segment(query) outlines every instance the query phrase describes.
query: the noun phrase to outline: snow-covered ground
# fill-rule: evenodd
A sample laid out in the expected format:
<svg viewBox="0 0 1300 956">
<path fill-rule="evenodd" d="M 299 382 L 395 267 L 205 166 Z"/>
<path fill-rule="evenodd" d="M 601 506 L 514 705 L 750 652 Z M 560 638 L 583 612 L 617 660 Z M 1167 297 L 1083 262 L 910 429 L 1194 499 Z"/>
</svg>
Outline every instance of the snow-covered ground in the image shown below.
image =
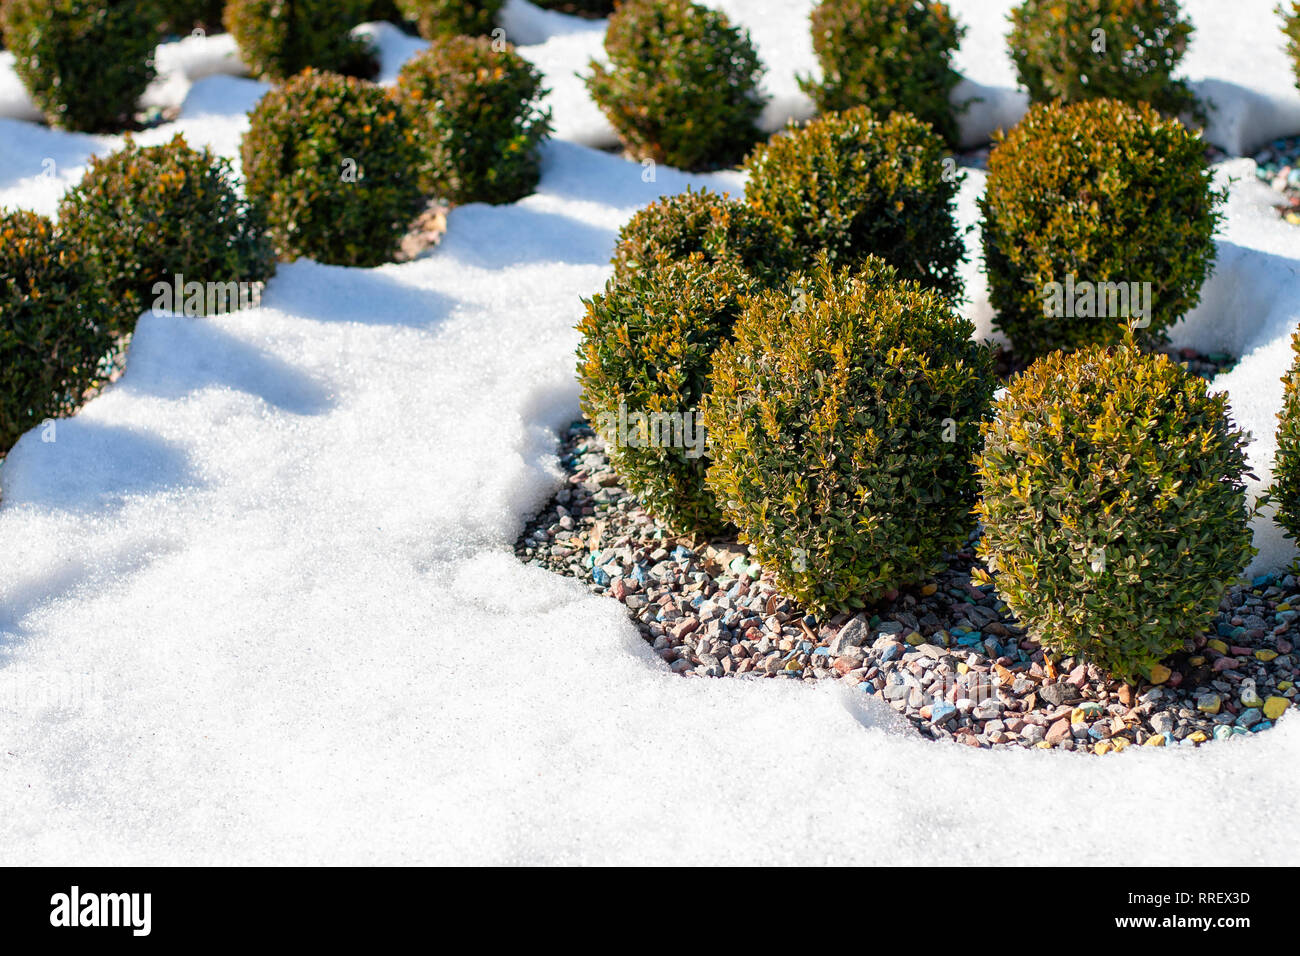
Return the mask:
<svg viewBox="0 0 1300 956">
<path fill-rule="evenodd" d="M 481 862 L 1294 863 L 1300 840 L 1300 719 L 1228 744 L 1094 758 L 1058 752 L 984 752 L 923 741 L 844 687 L 679 679 L 645 648 L 618 604 L 513 559 L 510 545 L 559 480 L 554 431 L 578 415 L 574 360 L 579 298 L 602 285 L 616 229 L 640 205 L 694 183 L 739 191 L 738 175 L 684 176 L 664 167 L 646 184 L 640 165 L 588 148 L 610 134 L 572 76 L 599 47 L 599 27 L 510 0 L 505 26 L 548 71 L 561 138 L 547 147 L 540 191 L 513 206 L 456 208 L 440 247 L 412 263 L 362 271 L 301 262 L 281 267 L 259 309 L 205 320 L 143 316 L 121 381 L 58 427 L 54 443 L 29 433 L 0 470 L 0 861 L 8 863 L 349 862 Z M 1264 479 L 1290 332 L 1300 321 L 1300 233 L 1275 219 L 1246 159 L 1220 167 L 1234 186 L 1216 274 L 1175 341 L 1243 354 L 1241 365 L 1218 381 L 1257 440 L 1251 452 Z M 1300 129 L 1300 95 L 1290 84 L 1269 0 L 1186 2 L 1199 29 L 1187 75 L 1238 109 L 1215 120 L 1234 152 Z M 238 73 L 227 36 L 165 47 L 153 103 L 185 101 L 180 120 L 141 139 L 162 142 L 176 129 L 236 160 L 245 112 L 265 88 Z M 30 121 L 30 107 L 1 53 L 0 204 L 51 212 L 90 154 L 120 140 L 51 131 Z M 772 126 L 808 110 L 792 78 L 812 62 L 800 3 L 723 3 L 752 29 L 771 71 Z M 970 30 L 959 62 L 990 102 L 968 131 L 1012 121 L 1019 110 L 1001 40 L 1007 1 L 955 0 Z M 417 43 L 377 24 L 388 78 Z M 990 312 L 974 264 L 967 269 L 972 314 L 986 331 Z M 982 177 L 971 174 L 962 192 L 962 220 L 971 224 Z M 1288 556 L 1260 522 L 1265 563 Z"/>
</svg>

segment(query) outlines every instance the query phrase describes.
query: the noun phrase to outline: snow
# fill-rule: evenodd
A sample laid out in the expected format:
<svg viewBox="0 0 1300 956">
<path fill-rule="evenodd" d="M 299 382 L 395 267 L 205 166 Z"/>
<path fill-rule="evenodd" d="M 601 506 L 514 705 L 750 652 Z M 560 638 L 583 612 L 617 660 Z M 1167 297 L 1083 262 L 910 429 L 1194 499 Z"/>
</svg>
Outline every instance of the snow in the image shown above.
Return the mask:
<svg viewBox="0 0 1300 956">
<path fill-rule="evenodd" d="M 123 379 L 49 434 L 29 432 L 0 468 L 0 842 L 6 863 L 886 863 L 900 865 L 1060 863 L 1293 864 L 1300 839 L 1300 719 L 1233 743 L 1094 758 L 1055 752 L 982 752 L 924 741 L 899 726 L 893 712 L 843 687 L 679 679 L 648 651 L 618 604 L 512 558 L 515 536 L 561 481 L 555 431 L 578 415 L 574 360 L 579 299 L 602 286 L 616 229 L 640 205 L 692 183 L 739 191 L 739 175 L 689 176 L 662 167 L 645 183 L 641 166 L 587 147 L 601 135 L 564 75 L 582 67 L 599 28 L 510 1 L 506 29 L 533 30 L 526 53 L 547 67 L 563 138 L 546 146 L 539 192 L 511 206 L 454 209 L 443 244 L 414 262 L 361 271 L 302 261 L 282 266 L 255 310 L 200 320 L 146 314 L 139 322 Z M 1264 481 L 1289 333 L 1300 321 L 1300 237 L 1271 213 L 1246 159 L 1219 168 L 1234 184 L 1217 270 L 1175 341 L 1242 352 L 1241 366 L 1217 380 L 1256 439 L 1251 452 Z M 11 75 L 0 62 L 0 203 L 50 212 L 90 155 L 121 140 L 54 132 L 24 120 Z M 266 87 L 227 73 L 221 37 L 188 40 L 165 53 L 182 117 L 147 136 L 161 142 L 178 129 L 237 161 L 244 112 Z M 1283 91 L 1259 37 L 1224 19 L 1189 53 L 1191 76 L 1231 77 L 1282 121 L 1300 109 L 1300 95 Z M 800 110 L 792 77 L 808 60 L 801 12 L 792 4 L 736 2 L 770 62 L 789 68 L 769 80 L 784 110 Z M 1003 3 L 957 3 L 964 20 L 996 39 Z M 989 49 L 963 54 L 972 81 L 1006 90 Z M 968 266 L 969 313 L 987 330 L 990 311 L 975 264 Z M 960 196 L 963 222 L 972 223 L 982 176 L 971 173 Z M 376 26 L 390 77 L 406 40 Z M 1265 136 L 1265 112 L 1238 127 L 1247 140 Z M 1270 839 L 1242 840 L 1242 820 L 1263 822 Z M 1215 16 L 1207 3 L 1187 3 L 1192 18 Z M 1258 56 L 1236 61 L 1252 39 Z M 1234 3 L 1240 17 L 1263 4 Z"/>
</svg>

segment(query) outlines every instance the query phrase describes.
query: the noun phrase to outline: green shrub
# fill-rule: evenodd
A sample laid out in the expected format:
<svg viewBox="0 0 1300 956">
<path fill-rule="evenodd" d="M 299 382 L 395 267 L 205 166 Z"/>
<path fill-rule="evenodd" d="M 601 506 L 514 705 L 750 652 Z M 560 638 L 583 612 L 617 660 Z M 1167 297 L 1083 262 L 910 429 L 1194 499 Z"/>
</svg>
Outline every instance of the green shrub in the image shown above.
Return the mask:
<svg viewBox="0 0 1300 956">
<path fill-rule="evenodd" d="M 350 31 L 366 19 L 368 0 L 230 0 L 225 5 L 224 23 L 237 42 L 241 56 L 255 76 L 281 81 L 309 67 L 363 77 L 374 77 L 379 66 L 367 40 L 352 36 Z"/>
<path fill-rule="evenodd" d="M 1033 107 L 1021 122 L 997 142 L 989 160 L 986 191 L 980 202 L 986 267 L 996 324 L 1025 359 L 1052 349 L 1119 342 L 1130 317 L 1145 341 L 1163 341 L 1166 329 L 1196 304 L 1216 253 L 1213 237 L 1224 196 L 1212 190 L 1202 141 L 1176 120 L 1167 120 L 1145 105 L 1132 106 L 1111 100 L 1092 100 L 1067 106 L 1048 104 Z M 1118 283 L 1108 291 L 1096 292 L 1101 283 Z"/>
<path fill-rule="evenodd" d="M 823 251 L 835 265 L 855 266 L 874 254 L 895 267 L 903 278 L 918 280 L 955 299 L 962 294 L 958 268 L 966 253 L 955 217 L 955 198 L 961 181 L 954 165 L 946 167 L 944 144 L 928 125 L 903 112 L 876 119 L 865 106 L 842 112 L 824 115 L 803 127 L 775 137 L 754 151 L 744 164 L 750 175 L 745 195 L 749 203 L 783 230 L 798 252 L 807 260 Z"/>
<path fill-rule="evenodd" d="M 26 211 L 0 212 L 0 455 L 7 453 L 20 436 L 49 418 L 70 414 L 80 405 L 86 391 L 95 383 L 100 362 L 112 352 L 114 340 L 109 330 L 110 309 L 99 293 L 93 277 L 74 249 L 57 236 L 49 219 Z"/>
<path fill-rule="evenodd" d="M 542 75 L 509 44 L 497 51 L 489 38 L 457 36 L 434 40 L 427 50 L 409 60 L 401 69 L 396 90 L 399 102 L 406 108 L 426 155 L 426 169 L 421 182 L 425 190 L 457 203 L 477 202 L 510 203 L 532 193 L 539 179 L 539 145 L 550 133 L 550 112 L 538 105 L 547 92 L 542 85 Z"/>
<path fill-rule="evenodd" d="M 225 4 L 224 0 L 160 0 L 165 16 L 163 32 L 178 35 L 187 35 L 197 28 L 201 28 L 207 33 L 214 33 L 223 29 L 222 18 Z"/>
<path fill-rule="evenodd" d="M 1291 345 L 1294 354 L 1292 364 L 1282 380 L 1284 387 L 1282 407 L 1278 413 L 1277 445 L 1273 474 L 1273 483 L 1269 490 L 1269 497 L 1277 507 L 1276 520 L 1283 528 L 1288 538 L 1300 540 L 1300 329 L 1292 336 Z"/>
<path fill-rule="evenodd" d="M 51 125 L 81 131 L 104 131 L 131 127 L 138 99 L 155 76 L 153 57 L 163 13 L 153 0 L 114 2 L 107 0 L 4 0 L 0 13 L 7 45 L 15 57 L 14 68 L 34 101 Z"/>
<path fill-rule="evenodd" d="M 693 191 L 688 187 L 686 192 L 661 198 L 638 211 L 621 229 L 612 262 L 616 278 L 622 278 L 652 265 L 662 256 L 677 261 L 697 252 L 710 262 L 729 262 L 747 272 L 766 285 L 781 284 L 795 265 L 794 252 L 773 225 L 745 203 L 704 189 Z"/>
<path fill-rule="evenodd" d="M 959 134 L 949 96 L 961 78 L 950 63 L 965 33 L 944 3 L 918 0 L 822 0 L 811 13 L 813 45 L 824 75 L 821 84 L 802 77 L 799 84 L 822 112 L 839 111 L 864 105 L 880 116 L 902 109 L 931 124 L 950 146 L 957 146 Z"/>
<path fill-rule="evenodd" d="M 1060 99 L 1070 103 L 1100 97 L 1147 103 L 1172 116 L 1188 111 L 1200 116 L 1195 97 L 1184 81 L 1171 77 L 1187 47 L 1193 26 L 1181 17 L 1178 0 L 1027 0 L 1011 11 L 1012 30 L 1008 36 L 1009 52 L 1021 82 L 1035 103 Z"/>
<path fill-rule="evenodd" d="M 711 534 L 725 527 L 705 480 L 705 433 L 699 421 L 700 402 L 708 390 L 708 375 L 714 350 L 730 335 L 744 296 L 753 281 L 729 263 L 709 263 L 697 254 L 679 262 L 665 260 L 652 270 L 608 283 L 605 291 L 586 301 L 587 311 L 579 326 L 584 339 L 579 349 L 583 412 L 606 440 L 609 457 L 629 490 L 639 498 L 648 511 L 678 534 Z"/>
<path fill-rule="evenodd" d="M 275 272 L 275 258 L 262 217 L 237 194 L 229 162 L 207 150 L 193 150 L 179 134 L 168 145 L 138 147 L 128 135 L 124 148 L 104 158 L 93 158 L 85 177 L 64 196 L 59 212 L 61 233 L 81 254 L 111 301 L 118 306 L 113 329 L 130 333 L 140 313 L 154 302 L 154 283 L 172 284 L 177 275 L 200 283 L 263 282 Z"/>
<path fill-rule="evenodd" d="M 1276 11 L 1283 19 L 1282 30 L 1287 39 L 1287 51 L 1293 63 L 1297 87 L 1300 87 L 1300 0 L 1293 0 L 1289 14 L 1280 4 Z"/>
<path fill-rule="evenodd" d="M 1008 607 L 1046 649 L 1065 655 L 1081 655 L 1118 676 L 1133 680 L 1211 623 L 1225 589 L 1253 557 L 1244 484 L 1246 435 L 1231 423 L 1225 394 L 1208 394 L 1206 382 L 1160 354 L 1148 355 L 1130 340 L 1118 346 L 1050 353 L 1013 380 L 984 431 L 984 448 L 977 462 L 983 493 L 977 511 L 985 528 L 980 550 Z"/>
<path fill-rule="evenodd" d="M 595 19 L 607 17 L 613 14 L 619 0 L 533 0 L 536 6 L 590 19 Z"/>
<path fill-rule="evenodd" d="M 397 6 L 406 19 L 415 23 L 421 37 L 431 40 L 442 37 L 461 35 L 489 35 L 494 28 L 496 18 L 504 4 L 504 0 L 397 0 Z"/>
<path fill-rule="evenodd" d="M 705 414 L 711 458 L 707 479 L 723 511 L 782 591 L 817 612 L 860 608 L 892 589 L 924 579 L 939 566 L 944 553 L 958 549 L 971 531 L 976 485 L 970 462 L 996 381 L 991 350 L 970 340 L 975 326 L 954 314 L 947 298 L 914 282 L 900 280 L 895 270 L 872 256 L 857 271 L 833 268 L 822 254 L 812 272 L 792 280 L 792 290 L 766 290 L 749 299 L 735 327 L 734 343 L 724 343 L 716 354 Z"/>
<path fill-rule="evenodd" d="M 756 125 L 766 99 L 758 90 L 763 68 L 747 32 L 731 25 L 726 15 L 685 0 L 626 0 L 609 20 L 604 44 L 610 67 L 591 61 L 587 87 L 632 156 L 689 170 L 734 166 L 761 135 Z"/>
<path fill-rule="evenodd" d="M 241 147 L 247 194 L 264 206 L 277 248 L 284 258 L 310 257 L 334 265 L 374 266 L 390 260 L 397 252 L 407 228 L 426 203 L 418 181 L 422 153 L 412 126 L 394 99 L 378 86 L 353 78 L 307 70 L 266 94 L 254 110 Z"/>
</svg>

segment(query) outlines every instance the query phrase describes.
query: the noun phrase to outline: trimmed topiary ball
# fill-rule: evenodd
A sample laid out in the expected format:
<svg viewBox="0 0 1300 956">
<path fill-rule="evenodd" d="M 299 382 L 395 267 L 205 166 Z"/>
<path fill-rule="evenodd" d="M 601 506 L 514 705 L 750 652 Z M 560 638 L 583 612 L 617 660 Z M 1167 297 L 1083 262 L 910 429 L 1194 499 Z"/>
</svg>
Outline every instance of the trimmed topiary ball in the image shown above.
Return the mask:
<svg viewBox="0 0 1300 956">
<path fill-rule="evenodd" d="M 539 105 L 546 93 L 540 72 L 508 45 L 498 50 L 489 38 L 457 36 L 433 41 L 428 49 L 409 60 L 401 69 L 396 88 L 397 99 L 406 108 L 426 154 L 426 168 L 422 183 L 425 190 L 456 203 L 483 202 L 499 204 L 516 201 L 534 191 L 540 175 L 538 147 L 550 134 L 550 112 Z"/>
<path fill-rule="evenodd" d="M 723 511 L 782 591 L 818 613 L 861 608 L 890 590 L 925 579 L 941 566 L 944 554 L 959 549 L 972 529 L 976 484 L 970 462 L 996 381 L 991 349 L 971 341 L 974 325 L 953 314 L 949 300 L 933 290 L 899 279 L 895 270 L 876 258 L 865 259 L 859 270 L 833 269 L 822 255 L 812 273 L 792 280 L 793 290 L 767 290 L 750 299 L 735 327 L 734 340 L 718 349 L 704 411 L 712 458 L 707 479 Z"/>
<path fill-rule="evenodd" d="M 984 431 L 984 448 L 977 461 L 983 495 L 977 509 L 985 532 L 979 550 L 994 577 L 999 593 L 1036 640 L 1055 654 L 1084 657 L 1125 680 L 1138 677 L 1212 623 L 1223 592 L 1254 556 L 1244 484 L 1246 435 L 1231 422 L 1225 394 L 1208 394 L 1206 382 L 1161 354 L 1149 355 L 1131 343 L 1049 354 L 1013 380 Z"/>
<path fill-rule="evenodd" d="M 776 228 L 746 203 L 703 189 L 694 192 L 688 187 L 687 192 L 663 197 L 638 211 L 621 229 L 612 262 L 617 279 L 653 266 L 661 258 L 680 260 L 697 253 L 713 263 L 728 262 L 747 272 L 764 285 L 780 284 L 795 267 L 794 251 Z"/>
<path fill-rule="evenodd" d="M 678 534 L 712 534 L 726 526 L 706 485 L 705 432 L 699 417 L 714 351 L 731 333 L 744 295 L 752 288 L 753 280 L 729 263 L 710 263 L 697 255 L 678 262 L 664 260 L 653 270 L 607 284 L 605 292 L 586 300 L 587 312 L 578 327 L 584 338 L 578 352 L 583 411 L 607 443 L 608 455 L 627 487 L 654 516 Z"/>
<path fill-rule="evenodd" d="M 417 180 L 423 155 L 412 126 L 394 99 L 376 85 L 353 78 L 308 70 L 266 93 L 253 112 L 241 147 L 247 194 L 264 207 L 275 243 L 284 258 L 308 256 L 325 263 L 372 267 L 393 259 L 410 224 L 427 203 Z"/>
<path fill-rule="evenodd" d="M 1277 9 L 1277 14 L 1283 18 L 1282 29 L 1287 39 L 1287 51 L 1293 63 L 1297 87 L 1300 88 L 1300 0 L 1292 0 L 1291 7 L 1289 13 L 1281 4 Z"/>
<path fill-rule="evenodd" d="M 802 77 L 799 84 L 822 112 L 840 111 L 864 105 L 880 116 L 902 109 L 931 124 L 950 146 L 956 146 L 960 135 L 949 96 L 961 78 L 950 64 L 965 32 L 945 3 L 916 0 L 822 0 L 811 13 L 813 46 L 823 71 L 821 83 Z"/>
<path fill-rule="evenodd" d="M 1045 104 L 1032 108 L 1020 123 L 997 141 L 989 159 L 986 190 L 979 203 L 983 214 L 983 245 L 996 326 L 1008 336 L 1018 354 L 1027 359 L 1053 349 L 1119 343 L 1131 322 L 1145 342 L 1162 341 L 1166 330 L 1196 304 L 1216 254 L 1213 238 L 1225 195 L 1213 190 L 1203 142 L 1176 120 L 1164 119 L 1147 105 L 1132 106 L 1112 100 L 1091 100 L 1071 105 Z"/>
<path fill-rule="evenodd" d="M 275 272 L 275 258 L 263 218 L 236 190 L 229 162 L 207 150 L 193 150 L 179 134 L 168 145 L 139 147 L 128 137 L 123 149 L 104 158 L 94 158 L 82 181 L 65 195 L 60 207 L 60 229 L 65 238 L 77 248 L 115 306 L 115 331 L 130 333 L 140 313 L 154 304 L 158 297 L 157 282 L 174 289 L 176 281 L 204 283 L 203 306 L 198 314 L 231 310 L 252 299 L 254 290 Z M 187 311 L 170 291 L 163 294 L 174 312 Z"/>
<path fill-rule="evenodd" d="M 955 299 L 962 295 L 958 267 L 966 254 L 955 216 L 955 199 L 961 181 L 954 165 L 945 165 L 945 146 L 930 126 L 903 112 L 879 120 L 864 106 L 836 114 L 828 114 L 759 146 L 744 164 L 749 176 L 745 198 L 756 210 L 781 228 L 801 256 L 809 260 L 824 251 L 834 265 L 855 266 L 874 254 L 896 268 L 902 278 L 915 279 Z"/>
<path fill-rule="evenodd" d="M 369 0 L 227 0 L 223 22 L 237 42 L 241 56 L 254 75 L 280 81 L 309 67 L 364 77 L 374 77 L 378 64 L 367 40 L 352 36 L 350 30 L 367 19 Z"/>
<path fill-rule="evenodd" d="M 96 382 L 101 361 L 111 354 L 115 342 L 110 330 L 111 311 L 99 293 L 93 276 L 75 250 L 58 237 L 49 219 L 27 211 L 0 211 L 0 455 L 6 454 L 23 434 L 50 418 L 71 414 L 80 405 L 87 390 Z"/>
<path fill-rule="evenodd" d="M 129 0 L 115 3 L 108 0 L 4 0 L 0 12 L 6 44 L 15 57 L 14 67 L 33 100 L 51 125 L 81 131 L 111 131 L 132 126 L 138 100 L 155 75 L 153 57 L 164 13 L 154 0 Z"/>
<path fill-rule="evenodd" d="M 460 35 L 489 35 L 495 27 L 496 18 L 504 4 L 504 0 L 396 0 L 398 8 L 407 20 L 414 22 L 421 37 L 429 40 Z"/>
<path fill-rule="evenodd" d="M 761 136 L 756 124 L 766 100 L 758 88 L 764 70 L 747 32 L 733 26 L 724 14 L 685 0 L 628 0 L 611 16 L 604 41 L 609 67 L 591 60 L 587 87 L 633 157 L 691 170 L 734 166 Z"/>
<path fill-rule="evenodd" d="M 1283 404 L 1277 415 L 1278 427 L 1276 434 L 1277 446 L 1273 471 L 1273 483 L 1268 494 L 1277 508 L 1275 519 L 1283 528 L 1288 538 L 1300 540 L 1300 331 L 1296 331 L 1291 340 L 1293 355 L 1292 364 L 1282 380 L 1284 385 Z"/>
<path fill-rule="evenodd" d="M 1035 103 L 1060 99 L 1069 102 L 1103 97 L 1150 104 L 1171 116 L 1187 111 L 1200 114 L 1195 97 L 1185 82 L 1171 77 L 1187 47 L 1193 28 L 1182 16 L 1177 0 L 1027 0 L 1011 11 L 1012 30 L 1008 36 L 1009 52 L 1021 82 Z"/>
</svg>

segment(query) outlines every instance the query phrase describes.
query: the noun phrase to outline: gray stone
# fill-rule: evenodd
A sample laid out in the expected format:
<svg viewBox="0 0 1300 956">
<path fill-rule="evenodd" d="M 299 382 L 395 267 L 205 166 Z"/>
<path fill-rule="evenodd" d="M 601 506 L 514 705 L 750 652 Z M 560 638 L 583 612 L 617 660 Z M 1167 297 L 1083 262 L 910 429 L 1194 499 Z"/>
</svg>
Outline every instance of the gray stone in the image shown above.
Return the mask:
<svg viewBox="0 0 1300 956">
<path fill-rule="evenodd" d="M 858 615 L 846 623 L 836 635 L 830 646 L 832 656 L 842 656 L 848 649 L 861 647 L 869 635 L 869 627 L 862 615 Z"/>
<path fill-rule="evenodd" d="M 1043 685 L 1038 692 L 1040 698 L 1053 706 L 1060 706 L 1079 699 L 1079 694 L 1076 688 L 1068 684 L 1061 683 Z"/>
</svg>

